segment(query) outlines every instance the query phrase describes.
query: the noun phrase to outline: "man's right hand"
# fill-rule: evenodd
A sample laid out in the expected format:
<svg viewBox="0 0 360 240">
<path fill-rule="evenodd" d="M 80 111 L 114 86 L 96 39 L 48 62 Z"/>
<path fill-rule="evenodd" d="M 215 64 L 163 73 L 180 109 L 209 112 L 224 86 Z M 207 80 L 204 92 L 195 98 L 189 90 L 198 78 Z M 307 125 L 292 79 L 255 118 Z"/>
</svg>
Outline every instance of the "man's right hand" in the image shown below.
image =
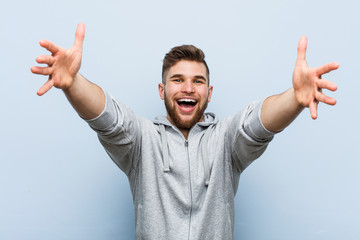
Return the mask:
<svg viewBox="0 0 360 240">
<path fill-rule="evenodd" d="M 49 76 L 48 81 L 38 90 L 37 94 L 40 96 L 44 94 L 54 86 L 54 87 L 65 90 L 70 88 L 72 85 L 75 77 L 79 70 L 81 65 L 82 53 L 82 48 L 85 32 L 85 27 L 83 23 L 79 23 L 76 31 L 74 44 L 71 48 L 67 49 L 62 48 L 49 41 L 45 40 L 40 41 L 40 45 L 47 50 L 53 54 L 49 55 L 42 55 L 37 57 L 36 60 L 39 64 L 47 64 L 47 67 L 43 67 L 35 66 L 30 69 L 35 74 L 45 75 Z"/>
<path fill-rule="evenodd" d="M 49 76 L 48 81 L 38 90 L 37 94 L 41 96 L 52 88 L 53 86 L 63 90 L 68 100 L 81 117 L 85 119 L 89 119 L 97 117 L 103 110 L 105 106 L 105 95 L 101 88 L 87 80 L 78 72 L 81 65 L 83 39 L 84 41 L 85 27 L 81 22 L 77 27 L 74 45 L 69 49 L 64 49 L 47 40 L 40 41 L 40 45 L 52 53 L 51 55 L 43 55 L 36 58 L 36 61 L 41 64 L 47 64 L 47 67 L 41 67 L 35 66 L 31 68 L 31 71 L 36 74 L 45 75 Z"/>
</svg>

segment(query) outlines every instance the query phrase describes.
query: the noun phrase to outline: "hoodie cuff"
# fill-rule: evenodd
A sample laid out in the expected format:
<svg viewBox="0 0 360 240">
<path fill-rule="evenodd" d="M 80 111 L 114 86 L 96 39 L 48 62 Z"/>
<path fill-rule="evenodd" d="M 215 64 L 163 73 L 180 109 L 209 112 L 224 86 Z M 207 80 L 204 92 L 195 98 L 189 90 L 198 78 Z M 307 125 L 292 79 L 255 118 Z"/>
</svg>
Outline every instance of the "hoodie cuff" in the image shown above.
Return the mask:
<svg viewBox="0 0 360 240">
<path fill-rule="evenodd" d="M 268 139 L 272 139 L 275 134 L 275 133 L 270 131 L 266 129 L 261 121 L 261 109 L 264 101 L 258 101 L 260 102 L 256 102 L 252 112 L 249 116 L 248 122 L 252 124 L 246 124 L 245 127 L 245 131 L 248 135 L 252 136 L 256 139 L 264 139 L 262 140 Z"/>
<path fill-rule="evenodd" d="M 104 109 L 100 115 L 92 119 L 85 120 L 91 127 L 98 130 L 102 130 L 105 129 L 113 124 L 115 119 L 116 113 L 115 107 L 112 98 L 112 96 L 108 93 L 104 91 L 105 97 L 105 105 Z"/>
</svg>

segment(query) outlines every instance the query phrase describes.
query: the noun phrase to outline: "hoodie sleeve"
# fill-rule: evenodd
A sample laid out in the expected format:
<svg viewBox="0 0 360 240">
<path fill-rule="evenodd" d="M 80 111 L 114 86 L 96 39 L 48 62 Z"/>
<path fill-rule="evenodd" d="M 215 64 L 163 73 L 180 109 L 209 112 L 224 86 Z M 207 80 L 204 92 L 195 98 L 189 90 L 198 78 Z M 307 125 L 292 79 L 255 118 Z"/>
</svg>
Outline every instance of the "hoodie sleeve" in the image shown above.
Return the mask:
<svg viewBox="0 0 360 240">
<path fill-rule="evenodd" d="M 230 144 L 231 148 L 232 161 L 235 171 L 241 172 L 247 167 L 256 159 L 261 156 L 266 149 L 268 145 L 273 138 L 275 133 L 268 131 L 263 125 L 260 118 L 261 109 L 263 101 L 259 101 L 250 104 L 242 111 L 233 117 L 230 123 L 230 127 L 228 133 L 228 140 Z"/>
<path fill-rule="evenodd" d="M 101 143 L 112 160 L 116 163 L 118 167 L 128 175 L 135 163 L 133 161 L 135 148 L 140 145 L 135 143 L 140 142 L 141 137 L 139 123 L 134 113 L 124 105 L 118 102 L 109 94 L 105 92 L 106 100 L 105 108 L 101 114 L 94 119 L 86 120 L 92 129 L 96 132 Z"/>
</svg>

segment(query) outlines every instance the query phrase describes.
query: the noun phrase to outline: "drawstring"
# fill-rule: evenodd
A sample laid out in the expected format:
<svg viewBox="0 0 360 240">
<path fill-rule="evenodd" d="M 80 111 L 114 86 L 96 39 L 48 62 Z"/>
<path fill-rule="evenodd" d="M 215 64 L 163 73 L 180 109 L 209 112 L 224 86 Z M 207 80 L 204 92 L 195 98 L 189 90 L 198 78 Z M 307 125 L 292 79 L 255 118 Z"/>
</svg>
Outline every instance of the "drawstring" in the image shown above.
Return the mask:
<svg viewBox="0 0 360 240">
<path fill-rule="evenodd" d="M 208 140 L 210 131 L 209 130 L 210 127 L 208 127 L 208 128 L 205 132 L 203 136 L 201 147 L 202 147 L 202 157 L 204 168 L 205 182 L 205 186 L 207 186 L 209 185 L 210 177 L 210 169 L 208 156 L 207 147 Z"/>
<path fill-rule="evenodd" d="M 207 145 L 210 131 L 209 130 L 210 126 L 205 132 L 203 136 L 202 143 L 201 142 L 202 157 L 204 169 L 205 182 L 205 186 L 209 186 L 210 176 L 210 169 L 208 156 Z M 170 171 L 169 162 L 169 155 L 167 138 L 165 129 L 165 125 L 159 124 L 160 133 L 161 137 L 163 153 L 163 170 L 164 172 L 168 172 Z"/>
<path fill-rule="evenodd" d="M 165 129 L 164 125 L 160 124 L 159 126 L 160 128 L 160 132 L 162 144 L 163 154 L 163 163 L 164 167 L 163 171 L 165 172 L 169 172 L 170 171 L 169 164 L 169 156 L 167 140 Z"/>
</svg>

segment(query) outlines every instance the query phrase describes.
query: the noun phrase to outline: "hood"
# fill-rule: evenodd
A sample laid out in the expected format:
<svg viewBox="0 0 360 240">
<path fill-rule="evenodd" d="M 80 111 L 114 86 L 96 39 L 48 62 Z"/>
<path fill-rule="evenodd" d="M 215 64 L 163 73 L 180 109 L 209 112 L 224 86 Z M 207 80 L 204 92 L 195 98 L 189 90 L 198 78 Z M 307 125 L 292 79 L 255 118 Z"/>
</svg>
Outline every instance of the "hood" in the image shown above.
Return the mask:
<svg viewBox="0 0 360 240">
<path fill-rule="evenodd" d="M 204 118 L 202 122 L 198 122 L 197 124 L 204 127 L 209 126 L 218 122 L 217 116 L 214 113 L 210 112 L 206 112 L 208 113 L 204 113 Z M 166 116 L 159 116 L 155 118 L 154 123 L 159 125 L 159 124 L 167 126 L 173 126 L 169 121 Z"/>
</svg>

